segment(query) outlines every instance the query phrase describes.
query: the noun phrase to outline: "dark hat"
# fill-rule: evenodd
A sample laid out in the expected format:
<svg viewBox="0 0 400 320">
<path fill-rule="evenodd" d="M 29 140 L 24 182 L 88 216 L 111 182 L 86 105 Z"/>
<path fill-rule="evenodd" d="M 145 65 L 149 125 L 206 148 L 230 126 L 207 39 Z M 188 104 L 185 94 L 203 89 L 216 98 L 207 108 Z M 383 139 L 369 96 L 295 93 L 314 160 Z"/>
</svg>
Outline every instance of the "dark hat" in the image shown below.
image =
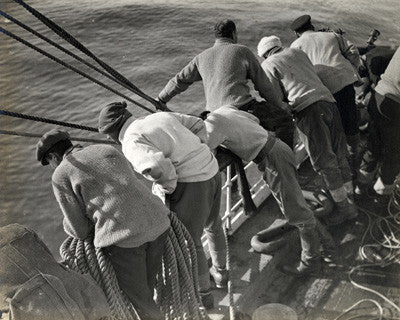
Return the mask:
<svg viewBox="0 0 400 320">
<path fill-rule="evenodd" d="M 61 141 L 70 139 L 68 132 L 59 130 L 58 129 L 54 129 L 50 131 L 49 131 L 42 136 L 38 142 L 36 148 L 36 156 L 38 161 L 40 161 L 43 166 L 48 165 L 48 163 L 45 158 L 46 153 L 56 144 Z"/>
<path fill-rule="evenodd" d="M 98 129 L 100 133 L 107 134 L 119 129 L 124 122 L 132 115 L 128 110 L 126 110 L 127 106 L 126 102 L 116 102 L 106 105 L 100 112 L 98 122 Z"/>
<path fill-rule="evenodd" d="M 311 25 L 311 16 L 309 15 L 302 15 L 293 21 L 290 27 L 292 29 L 290 30 L 297 31 L 303 29 L 305 26 L 310 25 Z"/>
</svg>

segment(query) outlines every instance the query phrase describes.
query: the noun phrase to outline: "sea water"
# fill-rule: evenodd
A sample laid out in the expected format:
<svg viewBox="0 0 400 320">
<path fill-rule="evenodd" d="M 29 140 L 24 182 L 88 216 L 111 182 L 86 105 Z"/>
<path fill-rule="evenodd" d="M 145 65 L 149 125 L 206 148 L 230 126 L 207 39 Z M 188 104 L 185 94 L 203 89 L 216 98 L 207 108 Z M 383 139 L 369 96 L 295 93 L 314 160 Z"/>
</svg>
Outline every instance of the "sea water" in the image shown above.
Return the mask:
<svg viewBox="0 0 400 320">
<path fill-rule="evenodd" d="M 217 19 L 232 18 L 238 26 L 239 43 L 249 46 L 255 54 L 257 43 L 261 37 L 274 34 L 280 36 L 284 45 L 289 45 L 296 37 L 289 29 L 290 21 L 302 14 L 310 14 L 316 27 L 340 28 L 346 31 L 345 36 L 357 45 L 364 45 L 370 31 L 375 28 L 382 32 L 377 44 L 400 45 L 400 4 L 398 0 L 382 0 L 378 1 L 362 0 L 308 0 L 304 1 L 290 0 L 277 1 L 267 0 L 241 1 L 116 0 L 112 1 L 98 0 L 75 1 L 71 0 L 27 0 L 27 2 L 67 30 L 99 57 L 119 71 L 150 96 L 156 97 L 167 81 L 198 53 L 212 45 L 214 40 L 212 28 Z M 0 109 L 13 111 L 95 127 L 98 113 L 101 107 L 111 102 L 123 99 L 0 33 Z M 56 255 L 65 235 L 62 228 L 62 215 L 52 193 L 50 168 L 41 166 L 35 157 L 35 145 L 38 139 L 0 135 L 0 226 L 12 223 L 21 223 L 34 229 Z M 188 113 L 200 112 L 205 105 L 202 83 L 196 83 L 184 93 L 174 98 L 168 105 L 173 110 Z M 56 36 L 26 11 L 10 0 L 0 2 L 1 9 L 57 42 L 72 50 L 77 51 Z M 14 33 L 67 62 L 92 75 L 96 74 L 64 54 L 1 17 L 0 26 Z M 0 129 L 42 134 L 55 126 L 42 123 L 0 116 Z M 148 106 L 153 107 L 128 91 L 120 88 L 102 76 L 95 77 Z M 72 136 L 87 138 L 105 138 L 101 135 L 79 130 L 69 130 Z M 129 110 L 136 116 L 148 114 L 130 103 Z"/>
</svg>

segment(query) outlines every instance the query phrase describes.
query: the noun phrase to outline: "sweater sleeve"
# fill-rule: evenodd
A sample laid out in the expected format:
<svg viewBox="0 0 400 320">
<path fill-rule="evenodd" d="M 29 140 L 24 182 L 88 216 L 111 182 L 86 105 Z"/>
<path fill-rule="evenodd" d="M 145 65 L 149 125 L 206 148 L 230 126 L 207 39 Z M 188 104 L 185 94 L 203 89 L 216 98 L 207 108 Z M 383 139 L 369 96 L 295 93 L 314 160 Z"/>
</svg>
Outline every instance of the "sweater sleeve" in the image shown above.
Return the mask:
<svg viewBox="0 0 400 320">
<path fill-rule="evenodd" d="M 263 69 L 254 54 L 249 50 L 248 58 L 249 64 L 248 78 L 252 80 L 255 89 L 259 92 L 260 96 L 270 103 L 280 107 L 284 108 L 283 102 L 279 100 L 277 96 L 274 91 L 273 85 L 269 79 L 266 75 Z"/>
<path fill-rule="evenodd" d="M 85 206 L 81 197 L 74 192 L 69 179 L 65 178 L 64 179 L 59 175 L 53 175 L 52 183 L 53 189 L 57 202 L 58 202 L 64 217 L 63 222 L 64 229 L 67 234 L 75 238 L 82 240 L 87 238 L 92 230 L 93 226 L 92 222 L 85 216 Z"/>
<path fill-rule="evenodd" d="M 183 114 L 179 113 L 173 113 L 182 124 L 184 126 L 197 136 L 200 138 L 201 142 L 206 143 L 207 139 L 207 134 L 205 125 L 203 121 L 203 120 L 198 117 Z"/>
<path fill-rule="evenodd" d="M 342 54 L 346 59 L 350 61 L 350 62 L 354 67 L 357 71 L 359 69 L 361 62 L 358 49 L 355 45 L 346 39 L 341 35 L 335 33 L 335 35 L 338 40 L 339 46 L 341 50 Z"/>
<path fill-rule="evenodd" d="M 176 95 L 186 90 L 190 85 L 196 81 L 200 81 L 202 79 L 197 67 L 196 61 L 196 57 L 177 74 L 172 78 L 162 90 L 158 96 L 160 100 L 164 102 L 168 102 L 170 100 Z"/>
<path fill-rule="evenodd" d="M 287 106 L 286 109 L 284 105 L 285 103 L 283 102 L 288 100 L 282 87 L 282 86 L 281 82 L 277 75 L 277 74 L 274 73 L 274 70 L 270 70 L 266 65 L 262 64 L 262 67 L 267 77 L 270 82 L 274 92 L 279 100 L 280 101 L 282 102 L 281 106 L 288 111 L 289 109 Z"/>
<path fill-rule="evenodd" d="M 128 159 L 132 164 L 135 170 L 151 181 L 159 184 L 162 189 L 162 191 L 168 194 L 173 192 L 176 187 L 178 178 L 175 167 L 170 159 L 165 157 L 161 151 L 151 145 L 137 142 L 132 142 L 130 149 L 126 155 Z"/>
</svg>

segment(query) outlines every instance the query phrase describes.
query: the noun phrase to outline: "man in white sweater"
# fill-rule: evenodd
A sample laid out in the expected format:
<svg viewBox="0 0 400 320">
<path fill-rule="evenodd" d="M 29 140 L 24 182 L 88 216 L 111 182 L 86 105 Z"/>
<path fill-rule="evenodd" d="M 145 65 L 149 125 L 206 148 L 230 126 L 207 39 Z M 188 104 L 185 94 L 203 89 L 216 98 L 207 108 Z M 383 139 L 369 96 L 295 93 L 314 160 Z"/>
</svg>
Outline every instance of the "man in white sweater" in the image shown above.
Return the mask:
<svg viewBox="0 0 400 320">
<path fill-rule="evenodd" d="M 72 237 L 83 240 L 94 232 L 94 245 L 98 248 L 102 248 L 109 258 L 115 271 L 120 288 L 124 291 L 143 319 L 161 319 L 162 315 L 159 309 L 153 301 L 153 292 L 156 281 L 156 274 L 160 266 L 170 221 L 168 217 L 169 211 L 158 198 L 151 194 L 150 190 L 138 179 L 126 158 L 114 147 L 107 145 L 93 145 L 83 148 L 72 144 L 66 131 L 52 130 L 43 135 L 37 145 L 37 159 L 44 165 L 50 165 L 54 170 L 52 181 L 54 193 L 64 216 L 63 223 L 65 232 Z"/>
<path fill-rule="evenodd" d="M 295 117 L 300 139 L 304 143 L 315 171 L 321 175 L 336 205 L 336 209 L 329 218 L 330 224 L 339 224 L 356 216 L 357 212 L 353 202 L 353 188 L 351 170 L 347 158 L 346 138 L 341 123 L 340 115 L 335 104 L 335 100 L 329 90 L 323 84 L 315 72 L 314 67 L 304 51 L 292 48 L 283 48 L 280 39 L 275 36 L 261 38 L 257 48 L 259 56 L 266 58 L 262 63 L 262 67 L 273 86 L 276 93 L 282 101 L 287 101 L 292 113 Z"/>
<path fill-rule="evenodd" d="M 326 250 L 332 249 L 332 239 L 314 217 L 304 198 L 297 180 L 295 159 L 292 151 L 287 145 L 260 126 L 258 118 L 246 112 L 238 110 L 233 106 L 224 106 L 207 115 L 205 122 L 207 133 L 207 143 L 212 150 L 221 145 L 234 153 L 245 161 L 253 161 L 257 164 L 260 171 L 264 173 L 264 179 L 272 192 L 288 222 L 298 228 L 302 247 L 301 260 L 299 264 L 287 265 L 283 266 L 283 272 L 300 276 L 315 273 L 320 269 L 320 235 Z"/>
<path fill-rule="evenodd" d="M 134 170 L 153 182 L 153 189 L 158 195 L 165 196 L 165 200 L 170 209 L 175 212 L 190 233 L 195 243 L 198 260 L 198 266 L 200 293 L 205 307 L 212 307 L 212 296 L 210 292 L 210 276 L 206 258 L 202 246 L 201 237 L 204 229 L 208 239 L 213 266 L 210 271 L 217 285 L 224 286 L 226 282 L 225 255 L 226 250 L 221 221 L 219 214 L 221 190 L 221 182 L 217 160 L 204 142 L 206 138 L 204 123 L 196 117 L 170 112 L 160 112 L 137 118 L 133 117 L 131 113 L 126 110 L 126 103 L 112 103 L 102 109 L 99 116 L 99 132 L 107 134 L 122 145 L 122 151 L 133 166 Z"/>
<path fill-rule="evenodd" d="M 354 175 L 359 164 L 359 145 L 360 139 L 359 135 L 357 109 L 355 101 L 355 92 L 353 84 L 358 80 L 358 70 L 360 66 L 360 60 L 358 49 L 341 35 L 334 32 L 317 32 L 311 22 L 311 17 L 308 15 L 303 15 L 293 21 L 291 28 L 296 34 L 298 38 L 291 45 L 292 48 L 296 48 L 305 52 L 314 66 L 316 72 L 324 84 L 330 91 L 336 100 L 351 157 L 351 164 Z"/>
</svg>

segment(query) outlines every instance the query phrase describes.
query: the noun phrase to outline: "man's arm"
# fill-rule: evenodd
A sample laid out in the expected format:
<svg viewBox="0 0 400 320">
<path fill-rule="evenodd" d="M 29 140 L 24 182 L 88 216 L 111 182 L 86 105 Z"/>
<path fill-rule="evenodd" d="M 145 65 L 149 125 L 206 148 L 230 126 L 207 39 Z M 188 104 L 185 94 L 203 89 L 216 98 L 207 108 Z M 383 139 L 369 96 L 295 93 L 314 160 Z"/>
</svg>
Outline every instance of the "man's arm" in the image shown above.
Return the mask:
<svg viewBox="0 0 400 320">
<path fill-rule="evenodd" d="M 183 114 L 179 113 L 172 113 L 182 124 L 184 126 L 197 136 L 198 136 L 203 143 L 206 143 L 207 139 L 207 134 L 205 125 L 203 120 L 198 117 Z"/>
<path fill-rule="evenodd" d="M 169 158 L 166 158 L 161 151 L 150 145 L 133 141 L 128 152 L 124 153 L 133 166 L 135 170 L 149 180 L 158 184 L 162 187 L 162 191 L 168 194 L 173 192 L 176 187 L 178 178 L 175 167 Z"/>
<path fill-rule="evenodd" d="M 89 235 L 93 227 L 93 223 L 85 216 L 86 208 L 81 197 L 74 192 L 69 179 L 58 176 L 59 177 L 53 177 L 52 183 L 54 194 L 64 216 L 63 223 L 64 229 L 67 234 L 75 238 L 82 240 L 86 239 Z"/>
<path fill-rule="evenodd" d="M 356 46 L 341 35 L 335 33 L 335 35 L 338 40 L 339 46 L 341 50 L 343 56 L 348 60 L 349 60 L 356 70 L 359 70 L 361 62 L 359 52 Z"/>
<path fill-rule="evenodd" d="M 196 58 L 195 58 L 169 81 L 162 91 L 159 93 L 158 98 L 162 103 L 166 103 L 176 95 L 186 90 L 190 85 L 196 81 L 200 81 L 202 79 L 197 67 Z"/>
</svg>

